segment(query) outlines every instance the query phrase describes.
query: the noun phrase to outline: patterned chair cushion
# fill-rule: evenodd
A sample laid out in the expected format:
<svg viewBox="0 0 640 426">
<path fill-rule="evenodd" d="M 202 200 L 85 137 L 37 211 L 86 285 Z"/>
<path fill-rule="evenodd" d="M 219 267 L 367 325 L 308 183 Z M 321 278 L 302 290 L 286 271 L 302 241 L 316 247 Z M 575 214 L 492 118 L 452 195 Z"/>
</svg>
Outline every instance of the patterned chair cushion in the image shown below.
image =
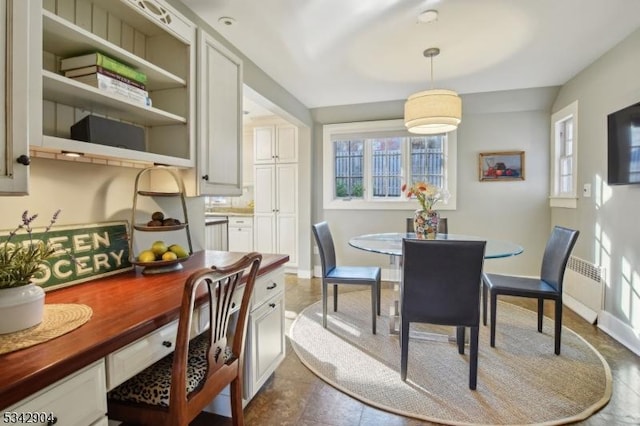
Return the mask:
<svg viewBox="0 0 640 426">
<path fill-rule="evenodd" d="M 171 380 L 171 372 L 173 360 L 173 353 L 168 355 L 109 392 L 108 397 L 111 399 L 126 402 L 141 403 L 165 407 L 169 406 Z M 207 332 L 191 340 L 187 365 L 187 394 L 196 389 L 206 373 L 207 365 L 206 353 L 209 341 Z M 225 362 L 233 357 L 231 350 L 228 346 L 223 354 Z"/>
</svg>

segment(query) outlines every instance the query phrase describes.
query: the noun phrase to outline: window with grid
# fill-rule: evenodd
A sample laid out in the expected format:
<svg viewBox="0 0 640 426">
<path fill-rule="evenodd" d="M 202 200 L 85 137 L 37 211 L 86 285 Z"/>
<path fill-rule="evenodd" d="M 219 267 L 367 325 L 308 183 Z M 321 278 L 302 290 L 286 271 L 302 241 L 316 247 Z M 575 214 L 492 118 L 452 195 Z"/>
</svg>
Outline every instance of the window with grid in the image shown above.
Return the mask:
<svg viewBox="0 0 640 426">
<path fill-rule="evenodd" d="M 550 205 L 554 207 L 577 208 L 577 156 L 578 138 L 577 134 L 578 106 L 577 101 L 552 115 L 551 150 L 553 154 L 551 172 L 551 184 Z"/>
<path fill-rule="evenodd" d="M 455 161 L 445 161 L 455 150 L 455 135 L 448 134 L 432 135 L 413 135 L 408 133 L 400 120 L 379 122 L 353 123 L 325 126 L 324 163 L 325 174 L 324 197 L 326 208 L 366 208 L 399 209 L 413 208 L 416 200 L 408 200 L 401 188 L 403 184 L 421 181 L 429 182 L 445 189 L 451 193 L 455 183 Z M 449 197 L 448 208 L 455 207 L 455 200 Z M 454 175 L 454 180 L 449 179 L 448 175 Z M 341 202 L 349 201 L 348 205 Z"/>
</svg>

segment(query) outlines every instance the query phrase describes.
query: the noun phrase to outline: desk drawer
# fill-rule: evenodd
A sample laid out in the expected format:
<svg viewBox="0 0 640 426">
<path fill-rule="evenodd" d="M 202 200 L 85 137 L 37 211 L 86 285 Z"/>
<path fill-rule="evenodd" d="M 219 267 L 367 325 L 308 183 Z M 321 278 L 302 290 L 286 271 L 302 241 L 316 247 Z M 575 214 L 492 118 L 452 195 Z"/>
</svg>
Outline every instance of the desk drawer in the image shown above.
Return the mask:
<svg viewBox="0 0 640 426">
<path fill-rule="evenodd" d="M 53 384 L 2 412 L 3 423 L 14 423 L 19 424 L 26 423 L 40 425 L 53 424 L 55 417 L 55 424 L 69 426 L 83 426 L 106 421 L 107 404 L 106 399 L 104 361 L 101 360 Z M 10 417 L 12 413 L 33 416 L 19 421 L 13 422 Z"/>
<path fill-rule="evenodd" d="M 258 277 L 256 280 L 254 288 L 251 311 L 252 311 L 258 308 L 265 302 L 276 295 L 284 292 L 284 268 L 278 268 L 278 269 L 262 276 Z"/>
<path fill-rule="evenodd" d="M 107 382 L 108 390 L 111 390 L 117 386 L 168 354 L 174 350 L 178 325 L 178 321 L 176 320 L 111 354 L 106 357 L 107 363 Z"/>
</svg>

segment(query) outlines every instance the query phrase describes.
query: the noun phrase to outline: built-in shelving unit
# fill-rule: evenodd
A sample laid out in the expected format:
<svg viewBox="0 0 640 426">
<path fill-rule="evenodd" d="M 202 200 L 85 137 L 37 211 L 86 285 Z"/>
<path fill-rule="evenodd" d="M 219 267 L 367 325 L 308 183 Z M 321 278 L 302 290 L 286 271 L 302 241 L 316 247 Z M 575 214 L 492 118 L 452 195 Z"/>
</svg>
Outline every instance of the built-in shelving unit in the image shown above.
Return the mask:
<svg viewBox="0 0 640 426">
<path fill-rule="evenodd" d="M 89 157 L 112 159 L 148 164 L 161 164 L 187 168 L 196 166 L 195 149 L 195 57 L 196 29 L 194 25 L 161 0 L 132 1 L 128 0 L 79 0 L 58 5 L 54 10 L 48 10 L 46 1 L 40 15 L 42 38 L 42 79 L 43 137 L 32 139 L 31 150 L 58 153 L 64 151 L 77 152 Z M 93 87 L 64 76 L 59 67 L 60 59 L 92 52 L 100 52 L 145 73 L 148 78 L 146 86 L 153 105 L 148 107 L 137 104 L 117 95 L 112 95 Z M 79 141 L 70 139 L 70 127 L 89 114 L 143 126 L 145 135 L 145 152 Z"/>
</svg>

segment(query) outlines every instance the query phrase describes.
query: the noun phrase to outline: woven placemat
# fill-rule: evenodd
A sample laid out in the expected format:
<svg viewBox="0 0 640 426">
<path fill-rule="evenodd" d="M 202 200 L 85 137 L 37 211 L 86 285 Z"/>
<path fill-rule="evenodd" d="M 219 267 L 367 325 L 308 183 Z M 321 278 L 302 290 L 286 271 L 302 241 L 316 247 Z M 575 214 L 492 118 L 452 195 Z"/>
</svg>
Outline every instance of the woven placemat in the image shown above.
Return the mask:
<svg viewBox="0 0 640 426">
<path fill-rule="evenodd" d="M 30 328 L 16 332 L 0 335 L 0 354 L 11 352 L 45 342 L 69 332 L 79 327 L 88 321 L 92 315 L 92 310 L 89 306 L 81 304 L 45 304 L 43 316 L 43 321 L 39 324 Z"/>
</svg>

